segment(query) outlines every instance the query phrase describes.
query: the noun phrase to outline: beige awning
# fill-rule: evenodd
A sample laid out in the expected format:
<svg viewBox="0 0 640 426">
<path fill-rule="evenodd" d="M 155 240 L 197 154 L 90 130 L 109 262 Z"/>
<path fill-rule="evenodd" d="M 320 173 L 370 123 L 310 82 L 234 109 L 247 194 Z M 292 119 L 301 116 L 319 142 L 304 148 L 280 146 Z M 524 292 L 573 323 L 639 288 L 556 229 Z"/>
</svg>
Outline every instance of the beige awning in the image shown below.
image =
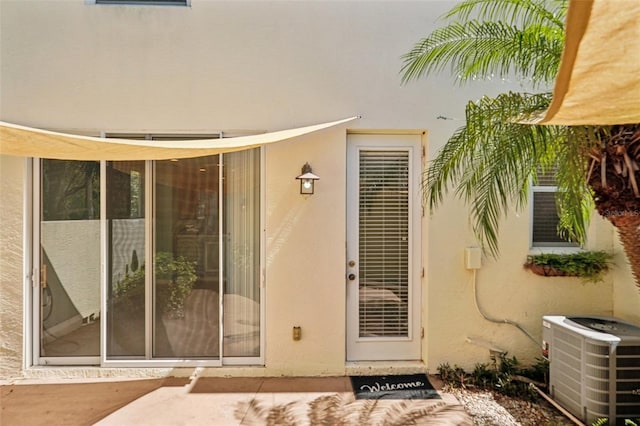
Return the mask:
<svg viewBox="0 0 640 426">
<path fill-rule="evenodd" d="M 602 125 L 636 123 L 640 122 L 640 0 L 570 0 L 566 21 L 566 38 L 562 59 L 553 94 L 552 102 L 543 118 L 536 121 L 540 124 L 579 125 Z"/>
<path fill-rule="evenodd" d="M 91 137 L 55 132 L 0 122 L 0 154 L 25 157 L 37 157 L 53 159 L 80 160 L 161 160 L 198 157 L 236 151 L 260 146 L 297 137 L 352 121 L 358 116 L 310 126 L 254 135 L 228 138 L 172 141 L 148 141 Z"/>
</svg>

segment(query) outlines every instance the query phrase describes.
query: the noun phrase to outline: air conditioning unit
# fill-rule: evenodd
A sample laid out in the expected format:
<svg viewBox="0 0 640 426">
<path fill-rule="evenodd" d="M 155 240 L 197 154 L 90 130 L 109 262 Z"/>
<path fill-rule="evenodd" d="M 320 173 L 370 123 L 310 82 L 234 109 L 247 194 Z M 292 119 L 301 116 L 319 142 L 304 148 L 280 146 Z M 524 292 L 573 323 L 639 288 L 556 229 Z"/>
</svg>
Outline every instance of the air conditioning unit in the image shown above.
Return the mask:
<svg viewBox="0 0 640 426">
<path fill-rule="evenodd" d="M 549 358 L 549 390 L 553 399 L 575 416 L 587 424 L 592 424 L 596 419 L 609 418 L 608 425 L 624 425 L 625 419 L 640 419 L 640 327 L 615 318 L 603 317 L 585 317 L 543 316 L 543 353 Z"/>
</svg>

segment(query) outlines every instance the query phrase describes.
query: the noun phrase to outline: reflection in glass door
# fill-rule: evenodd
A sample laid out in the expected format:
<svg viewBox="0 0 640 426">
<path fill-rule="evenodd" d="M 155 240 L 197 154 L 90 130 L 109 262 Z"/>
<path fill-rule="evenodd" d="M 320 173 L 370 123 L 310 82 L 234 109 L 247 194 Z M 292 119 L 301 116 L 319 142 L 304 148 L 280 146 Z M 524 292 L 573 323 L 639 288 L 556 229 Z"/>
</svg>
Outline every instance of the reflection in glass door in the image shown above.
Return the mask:
<svg viewBox="0 0 640 426">
<path fill-rule="evenodd" d="M 145 222 L 145 175 L 146 169 L 144 161 L 107 162 L 107 228 L 109 261 L 107 285 L 107 357 L 112 358 L 127 359 L 146 358 L 146 334 L 145 330 L 146 320 L 145 245 L 146 241 Z"/>
<path fill-rule="evenodd" d="M 198 158 L 156 162 L 155 177 L 154 246 L 155 244 L 153 295 L 153 358 L 218 358 L 220 354 L 220 297 L 219 260 L 220 232 L 219 223 L 220 177 L 220 155 Z"/>
<path fill-rule="evenodd" d="M 34 355 L 37 363 L 92 364 L 134 365 L 140 361 L 205 360 L 211 365 L 230 364 L 254 364 L 262 362 L 262 296 L 260 287 L 261 235 L 260 231 L 261 157 L 259 148 L 216 156 L 170 161 L 123 161 L 95 162 L 44 160 L 34 173 L 41 190 L 34 205 L 42 218 L 34 224 L 38 250 L 34 254 L 35 261 L 40 263 L 40 291 L 34 293 Z"/>
<path fill-rule="evenodd" d="M 40 171 L 40 195 L 39 252 L 36 257 L 40 264 L 40 293 L 33 299 L 38 303 L 37 320 L 39 327 L 39 351 L 36 356 L 46 359 L 45 363 L 59 363 L 55 359 L 74 358 L 76 363 L 83 363 L 79 358 L 96 357 L 100 355 L 100 325 L 101 317 L 100 290 L 100 169 L 98 162 L 65 161 L 61 160 L 42 160 Z"/>
</svg>

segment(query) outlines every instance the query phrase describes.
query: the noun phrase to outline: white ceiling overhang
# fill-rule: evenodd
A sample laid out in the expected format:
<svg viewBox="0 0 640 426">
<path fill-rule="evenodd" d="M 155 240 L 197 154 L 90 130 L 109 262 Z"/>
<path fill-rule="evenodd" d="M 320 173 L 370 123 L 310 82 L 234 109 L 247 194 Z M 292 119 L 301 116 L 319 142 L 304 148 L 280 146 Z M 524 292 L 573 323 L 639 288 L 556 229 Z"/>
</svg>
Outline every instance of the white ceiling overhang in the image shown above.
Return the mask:
<svg viewBox="0 0 640 426">
<path fill-rule="evenodd" d="M 359 118 L 355 116 L 345 119 L 308 126 L 254 135 L 226 138 L 171 141 L 164 140 L 160 141 L 153 140 L 149 141 L 91 137 L 50 131 L 22 126 L 0 121 L 0 154 L 16 156 L 71 160 L 161 160 L 198 157 L 242 150 L 290 139 L 346 123 Z"/>
<path fill-rule="evenodd" d="M 567 13 L 565 46 L 559 71 L 555 84 L 552 102 L 542 118 L 535 120 L 535 124 L 572 125 L 604 125 L 636 123 L 640 122 L 640 0 L 570 0 Z"/>
</svg>

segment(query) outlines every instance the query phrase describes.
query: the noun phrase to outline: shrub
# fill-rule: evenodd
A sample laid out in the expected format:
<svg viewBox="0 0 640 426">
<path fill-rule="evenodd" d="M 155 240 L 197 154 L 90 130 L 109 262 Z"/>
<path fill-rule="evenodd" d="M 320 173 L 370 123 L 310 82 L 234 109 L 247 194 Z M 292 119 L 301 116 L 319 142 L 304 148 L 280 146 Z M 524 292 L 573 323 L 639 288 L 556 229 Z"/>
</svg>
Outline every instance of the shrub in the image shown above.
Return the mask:
<svg viewBox="0 0 640 426">
<path fill-rule="evenodd" d="M 533 401 L 538 398 L 537 392 L 529 386 L 530 381 L 545 384 L 548 376 L 548 362 L 543 359 L 539 359 L 536 364 L 528 368 L 521 368 L 515 356 L 510 358 L 505 354 L 501 354 L 497 357 L 492 357 L 492 363 L 478 363 L 470 374 L 457 366 L 452 367 L 447 363 L 441 364 L 438 368 L 438 373 L 445 384 L 454 388 L 460 388 L 473 387 L 485 390 L 491 390 L 509 396 Z"/>
<path fill-rule="evenodd" d="M 612 259 L 612 255 L 604 251 L 583 251 L 574 253 L 544 253 L 527 256 L 527 261 L 524 266 L 541 275 L 572 276 L 579 277 L 588 282 L 599 282 L 603 280 L 603 275 L 609 268 Z"/>
<path fill-rule="evenodd" d="M 155 276 L 156 280 L 157 300 L 162 312 L 176 318 L 184 318 L 184 304 L 187 297 L 190 293 L 197 278 L 195 271 L 196 262 L 187 260 L 183 257 L 174 258 L 172 253 L 164 252 L 158 252 L 155 258 Z M 145 276 L 145 268 L 143 263 L 139 268 L 133 269 L 131 273 L 127 272 L 124 278 L 115 285 L 113 292 L 114 303 L 126 304 L 128 309 L 133 311 L 144 308 Z"/>
</svg>

